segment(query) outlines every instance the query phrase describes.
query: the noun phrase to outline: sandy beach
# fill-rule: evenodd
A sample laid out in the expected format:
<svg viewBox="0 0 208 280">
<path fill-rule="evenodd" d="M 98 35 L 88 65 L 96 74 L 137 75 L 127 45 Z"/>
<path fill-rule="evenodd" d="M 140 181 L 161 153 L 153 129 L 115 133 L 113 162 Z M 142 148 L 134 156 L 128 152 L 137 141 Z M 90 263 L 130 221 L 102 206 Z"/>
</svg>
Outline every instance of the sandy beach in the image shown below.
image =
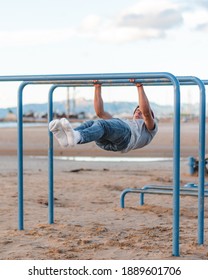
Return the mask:
<svg viewBox="0 0 208 280">
<path fill-rule="evenodd" d="M 174 259 L 201 260 L 208 259 L 208 198 L 205 198 L 204 245 L 198 245 L 198 200 L 197 196 L 181 196 L 180 203 L 180 257 L 172 257 L 172 195 L 145 194 L 145 205 L 139 206 L 139 194 L 130 194 L 126 196 L 124 210 L 120 206 L 120 196 L 122 191 L 127 188 L 140 188 L 148 184 L 163 186 L 172 185 L 173 177 L 173 165 L 172 161 L 173 149 L 173 127 L 171 122 L 160 122 L 158 134 L 149 146 L 137 151 L 132 151 L 127 154 L 113 153 L 102 151 L 93 143 L 85 145 L 79 145 L 70 150 L 62 149 L 54 140 L 54 193 L 55 201 L 54 216 L 55 220 L 54 224 L 48 224 L 48 161 L 47 157 L 48 143 L 48 132 L 47 127 L 28 127 L 24 129 L 24 230 L 18 231 L 17 174 L 17 128 L 0 128 L 0 158 L 1 162 L 0 173 L 0 195 L 1 199 L 0 210 L 0 260 L 45 260 L 49 259 L 94 260 L 121 260 Z M 188 156 L 198 157 L 198 122 L 181 123 L 181 186 L 190 182 L 198 184 L 198 175 L 189 175 Z M 113 157 L 150 158 L 164 158 L 164 160 L 153 161 L 113 161 Z M 108 157 L 108 161 L 97 161 L 71 160 L 64 157 L 90 157 Z"/>
</svg>

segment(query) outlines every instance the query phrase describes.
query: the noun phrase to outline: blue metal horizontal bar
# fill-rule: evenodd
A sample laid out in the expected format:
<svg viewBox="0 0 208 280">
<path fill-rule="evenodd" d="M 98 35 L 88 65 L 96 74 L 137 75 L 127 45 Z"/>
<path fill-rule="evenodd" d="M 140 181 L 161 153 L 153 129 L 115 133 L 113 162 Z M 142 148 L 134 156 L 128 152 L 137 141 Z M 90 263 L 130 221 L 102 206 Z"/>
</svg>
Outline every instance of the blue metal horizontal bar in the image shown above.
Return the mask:
<svg viewBox="0 0 208 280">
<path fill-rule="evenodd" d="M 91 74 L 58 74 L 36 75 L 18 75 L 4 76 L 0 76 L 0 82 L 26 81 L 29 82 L 41 84 L 68 84 L 73 87 L 92 86 L 94 85 L 94 80 L 97 80 L 105 86 L 133 86 L 135 85 L 128 80 L 131 79 L 135 79 L 135 82 L 140 82 L 147 86 L 153 86 L 157 85 L 166 86 L 173 85 L 169 78 L 174 75 L 167 72 L 163 72 L 151 73 L 146 72 L 144 73 L 125 73 L 95 74 L 97 73 Z M 190 82 L 190 79 L 180 81 L 180 77 L 176 77 L 179 81 L 181 85 L 197 85 L 193 82 Z M 201 80 L 206 85 L 208 85 L 208 80 Z"/>
<path fill-rule="evenodd" d="M 134 83 L 130 82 L 128 79 L 107 80 L 99 80 L 98 82 L 102 84 L 102 86 L 107 87 L 122 86 L 135 86 L 135 83 L 143 83 L 144 86 L 159 86 L 157 85 L 164 86 L 171 86 L 172 84 L 171 82 L 165 79 L 144 79 L 140 78 L 142 79 L 135 79 Z M 74 87 L 90 87 L 94 86 L 94 84 L 93 80 L 88 81 L 82 80 L 54 80 L 42 81 L 36 80 L 38 81 L 31 81 L 32 84 L 53 84 L 62 86 L 67 87 L 65 86 Z M 190 80 L 184 80 L 179 77 L 177 77 L 180 83 L 180 85 L 187 86 L 197 86 L 196 83 Z M 204 80 L 207 84 L 208 86 L 208 81 Z"/>
<path fill-rule="evenodd" d="M 62 80 L 104 80 L 109 79 L 107 80 L 114 79 L 128 79 L 151 78 L 163 78 L 173 76 L 171 73 L 165 72 L 150 72 L 140 73 L 136 72 L 138 73 L 111 73 L 105 74 L 107 73 L 99 74 L 61 74 L 55 75 L 57 74 L 49 75 L 28 75 L 4 76 L 0 76 L 0 82 L 3 81 L 50 81 L 55 80 L 53 81 Z"/>
</svg>

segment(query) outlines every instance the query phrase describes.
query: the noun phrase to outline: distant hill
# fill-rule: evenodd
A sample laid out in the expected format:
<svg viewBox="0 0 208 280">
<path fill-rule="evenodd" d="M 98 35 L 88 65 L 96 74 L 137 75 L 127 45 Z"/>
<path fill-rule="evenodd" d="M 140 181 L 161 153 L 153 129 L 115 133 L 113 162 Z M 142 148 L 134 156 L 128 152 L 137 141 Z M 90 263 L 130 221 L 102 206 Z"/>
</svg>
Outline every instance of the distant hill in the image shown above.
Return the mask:
<svg viewBox="0 0 208 280">
<path fill-rule="evenodd" d="M 131 116 L 133 111 L 138 104 L 135 102 L 105 102 L 105 110 L 109 112 L 114 115 L 122 115 L 127 116 L 127 115 Z M 81 98 L 76 100 L 76 105 L 75 112 L 71 112 L 78 114 L 84 111 L 87 117 L 91 117 L 96 114 L 94 113 L 93 100 L 88 100 Z M 37 115 L 43 115 L 47 113 L 48 107 L 47 102 L 42 104 L 25 104 L 23 107 L 23 114 L 27 114 L 31 112 L 35 113 Z M 151 103 L 151 107 L 158 118 L 169 116 L 173 116 L 173 106 L 167 105 L 168 106 L 160 105 L 155 103 Z M 188 104 L 183 104 L 181 110 L 182 113 L 187 114 L 190 112 L 198 115 L 199 109 L 199 104 L 192 105 Z M 66 102 L 64 101 L 62 102 L 53 102 L 53 108 L 54 112 L 61 114 L 66 112 Z M 0 108 L 0 119 L 5 118 L 9 112 L 17 114 L 17 110 L 16 106 L 11 108 Z"/>
</svg>

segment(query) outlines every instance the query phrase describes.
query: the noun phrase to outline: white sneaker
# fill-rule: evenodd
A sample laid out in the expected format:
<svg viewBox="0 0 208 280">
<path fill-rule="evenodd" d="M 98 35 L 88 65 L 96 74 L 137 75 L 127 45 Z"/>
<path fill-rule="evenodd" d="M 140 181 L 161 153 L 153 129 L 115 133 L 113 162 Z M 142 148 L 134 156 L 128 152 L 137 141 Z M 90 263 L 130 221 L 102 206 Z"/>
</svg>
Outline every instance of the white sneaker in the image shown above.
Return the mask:
<svg viewBox="0 0 208 280">
<path fill-rule="evenodd" d="M 76 145 L 77 143 L 75 138 L 75 134 L 73 129 L 70 123 L 66 118 L 62 118 L 60 121 L 61 126 L 62 124 L 62 129 L 63 129 L 67 137 L 67 139 L 69 147 L 72 147 Z"/>
<path fill-rule="evenodd" d="M 53 134 L 58 141 L 60 145 L 60 146 L 65 148 L 69 146 L 66 133 L 65 132 L 62 127 L 61 122 L 60 124 L 60 120 L 57 119 L 52 121 L 49 124 L 49 129 Z"/>
</svg>

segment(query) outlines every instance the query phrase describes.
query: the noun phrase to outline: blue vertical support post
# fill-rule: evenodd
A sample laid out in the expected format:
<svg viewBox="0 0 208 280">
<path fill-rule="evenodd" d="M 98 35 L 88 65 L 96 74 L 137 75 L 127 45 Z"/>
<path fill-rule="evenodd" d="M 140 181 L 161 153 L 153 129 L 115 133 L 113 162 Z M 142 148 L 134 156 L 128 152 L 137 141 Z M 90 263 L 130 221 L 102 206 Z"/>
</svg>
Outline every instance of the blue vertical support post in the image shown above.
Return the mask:
<svg viewBox="0 0 208 280">
<path fill-rule="evenodd" d="M 24 82 L 19 86 L 18 93 L 18 102 L 17 100 L 18 108 L 17 118 L 18 136 L 18 145 L 17 149 L 18 161 L 18 229 L 23 231 L 24 227 L 24 198 L 23 179 L 23 107 L 22 103 L 23 89 L 28 84 Z"/>
<path fill-rule="evenodd" d="M 48 218 L 49 224 L 55 223 L 54 222 L 54 175 L 53 156 L 53 135 L 48 128 L 49 141 L 48 152 Z M 52 122 L 53 116 L 53 93 L 55 89 L 57 86 L 55 85 L 50 88 L 48 96 L 48 126 L 51 120 Z"/>
<path fill-rule="evenodd" d="M 205 172 L 205 142 L 206 120 L 206 90 L 203 81 L 196 77 L 192 76 L 186 76 L 184 77 L 178 77 L 179 81 L 182 82 L 186 82 L 189 84 L 194 84 L 198 86 L 200 91 L 200 96 L 199 121 L 199 145 L 198 154 L 199 160 L 198 177 L 199 175 L 198 182 L 198 235 L 198 244 L 200 245 L 204 243 L 204 194 Z"/>
<path fill-rule="evenodd" d="M 201 106 L 200 119 L 199 142 L 199 179 L 198 200 L 198 244 L 200 245 L 204 243 L 204 197 L 205 169 L 205 139 L 206 119 L 206 92 L 205 87 L 202 81 L 198 79 L 198 84 L 200 88 L 200 102 Z"/>
<path fill-rule="evenodd" d="M 173 152 L 173 173 L 174 177 L 173 182 L 173 231 L 172 235 L 173 239 L 173 256 L 179 256 L 180 254 L 179 245 L 180 217 L 180 86 L 179 81 L 175 78 L 173 83 L 174 87 L 174 118 L 173 147 L 174 151 Z"/>
</svg>

